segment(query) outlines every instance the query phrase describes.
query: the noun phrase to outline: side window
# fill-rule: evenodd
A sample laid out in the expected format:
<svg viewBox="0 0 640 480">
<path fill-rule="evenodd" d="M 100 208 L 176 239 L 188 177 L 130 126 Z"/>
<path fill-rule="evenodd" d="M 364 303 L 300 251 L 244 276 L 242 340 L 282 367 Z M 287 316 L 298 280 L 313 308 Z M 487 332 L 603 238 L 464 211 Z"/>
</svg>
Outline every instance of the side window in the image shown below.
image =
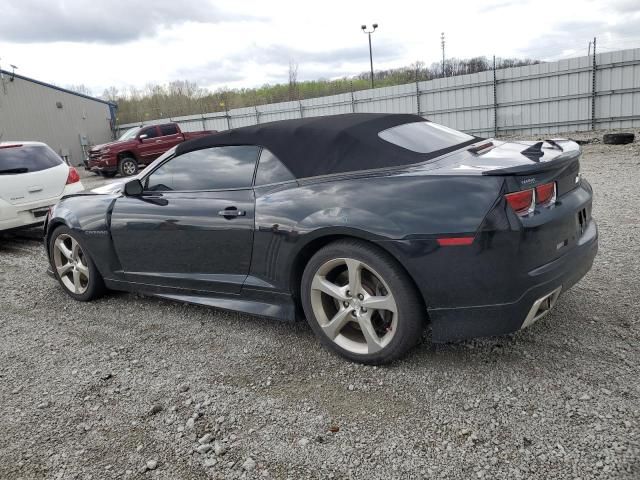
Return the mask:
<svg viewBox="0 0 640 480">
<path fill-rule="evenodd" d="M 160 128 L 161 136 L 165 136 L 174 135 L 178 133 L 177 125 L 173 124 L 167 124 L 165 125 L 161 125 Z"/>
<path fill-rule="evenodd" d="M 154 138 L 158 136 L 157 129 L 157 127 L 153 126 L 155 127 L 151 127 L 143 129 L 140 133 L 140 135 L 146 134 L 148 136 L 145 138 Z"/>
<path fill-rule="evenodd" d="M 251 187 L 251 185 L 259 150 L 257 146 L 224 146 L 192 151 L 173 158 L 155 170 L 145 180 L 145 191 L 189 191 L 226 189 Z"/>
<path fill-rule="evenodd" d="M 268 150 L 263 148 L 261 153 L 255 181 L 256 186 L 288 181 L 295 179 L 287 168 L 281 163 L 279 159 Z"/>
</svg>

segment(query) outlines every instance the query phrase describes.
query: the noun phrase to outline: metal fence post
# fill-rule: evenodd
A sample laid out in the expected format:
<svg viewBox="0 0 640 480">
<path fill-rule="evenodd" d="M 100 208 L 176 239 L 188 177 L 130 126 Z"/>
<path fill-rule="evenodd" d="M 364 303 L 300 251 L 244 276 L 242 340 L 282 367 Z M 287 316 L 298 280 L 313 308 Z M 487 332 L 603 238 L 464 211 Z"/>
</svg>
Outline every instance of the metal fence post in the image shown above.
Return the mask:
<svg viewBox="0 0 640 480">
<path fill-rule="evenodd" d="M 303 106 L 301 100 L 298 100 L 299 106 L 299 108 L 300 118 L 304 118 L 304 111 Z"/>
<path fill-rule="evenodd" d="M 420 95 L 421 93 L 419 88 L 418 67 L 416 67 L 415 75 L 416 95 L 417 114 L 419 115 L 421 114 Z"/>
<path fill-rule="evenodd" d="M 497 112 L 498 108 L 497 91 L 496 65 L 495 55 L 493 57 L 493 97 L 494 103 L 493 107 L 494 117 L 494 137 L 498 137 L 498 129 Z"/>
<path fill-rule="evenodd" d="M 260 122 L 260 113 L 256 106 L 254 106 L 255 115 L 256 119 L 256 124 L 259 124 Z"/>
<path fill-rule="evenodd" d="M 353 86 L 353 82 L 354 81 L 350 80 L 350 85 L 351 101 L 351 105 L 352 113 L 355 113 L 355 100 Z"/>
<path fill-rule="evenodd" d="M 596 59 L 596 37 L 594 37 L 593 42 L 593 52 L 592 75 L 592 84 L 591 107 L 591 129 L 595 131 L 596 125 L 596 72 L 597 68 Z"/>
</svg>

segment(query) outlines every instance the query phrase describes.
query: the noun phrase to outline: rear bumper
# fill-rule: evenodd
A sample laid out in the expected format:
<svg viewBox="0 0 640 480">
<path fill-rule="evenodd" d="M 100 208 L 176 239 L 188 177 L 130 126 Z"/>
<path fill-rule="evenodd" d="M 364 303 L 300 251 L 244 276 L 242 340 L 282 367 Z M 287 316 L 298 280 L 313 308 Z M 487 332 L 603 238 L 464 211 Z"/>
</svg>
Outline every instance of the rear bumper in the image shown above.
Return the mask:
<svg viewBox="0 0 640 480">
<path fill-rule="evenodd" d="M 0 231 L 5 231 L 15 229 L 31 227 L 40 225 L 44 222 L 48 209 L 58 201 L 60 197 L 55 197 L 50 199 L 18 205 L 12 205 L 0 199 Z"/>
<path fill-rule="evenodd" d="M 516 331 L 529 325 L 546 313 L 547 307 L 552 307 L 559 295 L 567 291 L 590 270 L 598 249 L 598 235 L 595 221 L 591 220 L 580 240 L 579 244 L 569 252 L 553 261 L 528 272 L 527 280 L 529 284 L 522 295 L 514 302 L 452 308 L 432 308 L 428 310 L 432 325 L 433 342 L 439 343 L 478 337 L 507 334 Z M 550 303 L 544 304 L 548 297 Z"/>
</svg>

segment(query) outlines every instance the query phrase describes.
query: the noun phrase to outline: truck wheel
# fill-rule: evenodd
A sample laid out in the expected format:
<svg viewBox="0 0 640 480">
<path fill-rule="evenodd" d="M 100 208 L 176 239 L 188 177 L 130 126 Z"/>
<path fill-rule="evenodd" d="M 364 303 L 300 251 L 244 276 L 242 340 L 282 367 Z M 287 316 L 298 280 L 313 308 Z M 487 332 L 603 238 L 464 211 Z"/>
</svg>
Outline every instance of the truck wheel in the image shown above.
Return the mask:
<svg viewBox="0 0 640 480">
<path fill-rule="evenodd" d="M 135 175 L 138 171 L 138 166 L 137 162 L 134 158 L 130 157 L 125 157 L 120 160 L 118 167 L 118 170 L 121 176 L 125 177 Z"/>
</svg>

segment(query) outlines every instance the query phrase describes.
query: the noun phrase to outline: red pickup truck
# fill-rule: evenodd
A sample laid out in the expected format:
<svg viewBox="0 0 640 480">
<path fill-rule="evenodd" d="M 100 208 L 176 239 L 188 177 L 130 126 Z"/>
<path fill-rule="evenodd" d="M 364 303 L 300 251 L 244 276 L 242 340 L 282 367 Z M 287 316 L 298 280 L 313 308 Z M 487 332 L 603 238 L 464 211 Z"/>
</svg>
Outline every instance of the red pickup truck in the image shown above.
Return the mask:
<svg viewBox="0 0 640 480">
<path fill-rule="evenodd" d="M 131 176 L 138 172 L 139 167 L 144 167 L 171 148 L 180 143 L 198 137 L 215 133 L 215 131 L 182 132 L 178 124 L 173 123 L 131 128 L 119 137 L 116 141 L 92 147 L 89 152 L 89 157 L 85 164 L 85 168 L 107 177 L 112 177 L 119 173 L 122 176 Z"/>
</svg>

